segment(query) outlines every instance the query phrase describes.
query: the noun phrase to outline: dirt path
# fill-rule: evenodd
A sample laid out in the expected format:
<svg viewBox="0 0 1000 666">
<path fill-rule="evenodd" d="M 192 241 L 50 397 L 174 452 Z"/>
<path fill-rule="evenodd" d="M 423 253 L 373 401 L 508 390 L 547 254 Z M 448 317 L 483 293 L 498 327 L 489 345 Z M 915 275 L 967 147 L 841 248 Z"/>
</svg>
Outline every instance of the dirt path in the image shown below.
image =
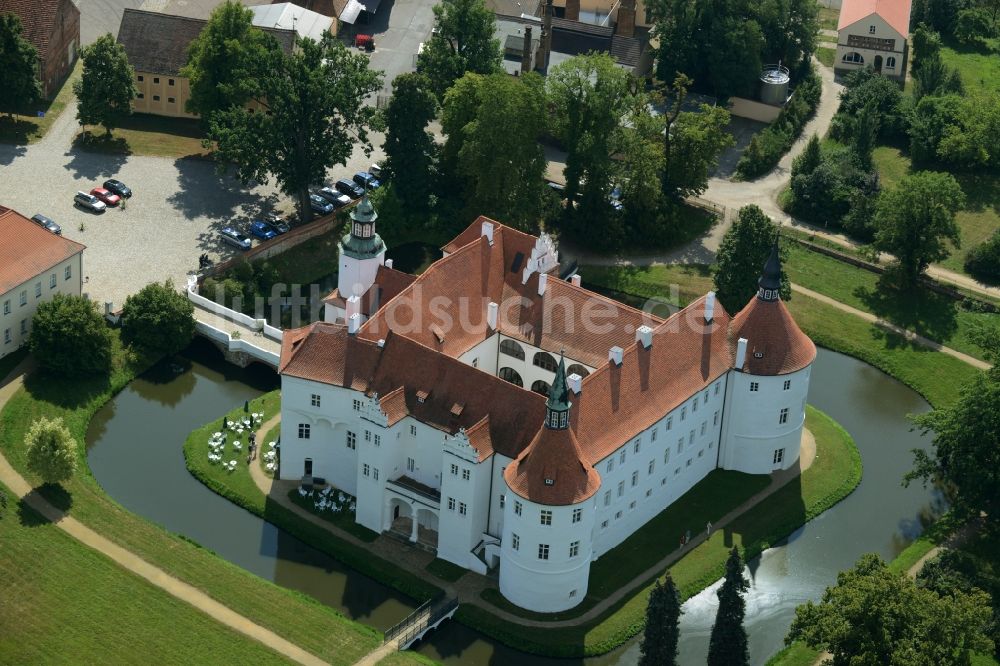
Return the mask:
<svg viewBox="0 0 1000 666">
<path fill-rule="evenodd" d="M 55 507 L 33 490 L 30 484 L 0 454 L 0 481 L 10 489 L 14 495 L 76 540 L 106 556 L 125 569 L 139 576 L 175 597 L 193 606 L 211 618 L 267 646 L 280 654 L 301 664 L 317 666 L 327 663 L 303 649 L 230 609 L 196 588 L 174 577 L 131 552 L 119 546 Z M 24 364 L 14 373 L 15 377 L 0 388 L 0 411 L 17 390 L 23 386 Z"/>
</svg>

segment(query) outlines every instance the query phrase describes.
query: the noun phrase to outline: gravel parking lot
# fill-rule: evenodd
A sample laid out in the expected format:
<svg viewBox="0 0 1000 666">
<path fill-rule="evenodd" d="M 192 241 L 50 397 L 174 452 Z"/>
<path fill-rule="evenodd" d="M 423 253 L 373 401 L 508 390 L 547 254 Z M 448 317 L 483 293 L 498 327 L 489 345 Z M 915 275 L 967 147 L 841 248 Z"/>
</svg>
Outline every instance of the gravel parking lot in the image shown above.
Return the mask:
<svg viewBox="0 0 1000 666">
<path fill-rule="evenodd" d="M 272 185 L 245 188 L 230 178 L 217 176 L 214 163 L 201 160 L 112 155 L 86 152 L 72 148 L 72 140 L 77 128 L 74 104 L 67 108 L 42 141 L 26 147 L 0 144 L 0 171 L 4 176 L 4 191 L 0 203 L 28 217 L 39 212 L 61 224 L 65 236 L 88 246 L 83 258 L 83 273 L 90 278 L 83 288 L 96 302 L 112 302 L 117 310 L 128 296 L 149 282 L 172 278 L 178 286 L 183 285 L 189 272 L 197 268 L 199 255 L 206 252 L 216 261 L 237 251 L 217 241 L 217 230 L 235 221 L 242 225 L 261 212 L 275 211 L 282 213 L 292 210 L 292 203 Z M 72 205 L 75 191 L 88 191 L 112 177 L 120 179 L 135 191 L 125 210 L 110 207 L 104 214 L 94 214 Z M 330 182 L 366 168 L 379 154 L 367 159 L 359 148 L 346 166 L 330 170 Z M 372 141 L 379 146 L 383 138 L 377 135 Z"/>
</svg>

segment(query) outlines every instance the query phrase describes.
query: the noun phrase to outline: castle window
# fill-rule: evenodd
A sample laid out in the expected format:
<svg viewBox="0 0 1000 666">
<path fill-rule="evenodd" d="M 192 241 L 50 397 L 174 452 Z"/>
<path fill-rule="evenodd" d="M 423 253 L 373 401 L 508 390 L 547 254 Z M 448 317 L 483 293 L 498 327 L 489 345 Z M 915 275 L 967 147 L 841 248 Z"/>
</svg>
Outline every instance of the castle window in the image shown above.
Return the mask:
<svg viewBox="0 0 1000 666">
<path fill-rule="evenodd" d="M 783 390 L 788 391 L 786 390 L 790 390 L 791 384 L 791 380 L 785 380 L 783 386 Z"/>
<path fill-rule="evenodd" d="M 620 519 L 622 515 L 622 511 L 617 511 L 615 514 L 615 518 L 616 520 Z"/>
<path fill-rule="evenodd" d="M 610 490 L 605 492 L 604 499 L 604 506 L 609 506 L 611 502 L 612 496 L 611 492 Z"/>
<path fill-rule="evenodd" d="M 627 453 L 624 449 L 620 451 L 619 458 L 619 462 L 620 464 L 624 464 L 626 460 L 626 453 Z"/>
<path fill-rule="evenodd" d="M 645 495 L 648 499 L 651 495 L 652 491 L 651 489 L 647 489 Z"/>
<path fill-rule="evenodd" d="M 416 426 L 412 424 L 410 426 L 410 432 L 411 436 L 416 436 L 417 432 Z"/>
<path fill-rule="evenodd" d="M 545 478 L 543 483 L 547 486 L 551 486 L 554 485 L 554 479 L 550 478 Z"/>
<path fill-rule="evenodd" d="M 563 411 L 560 415 L 560 427 L 564 428 L 567 427 L 568 423 L 568 413 Z"/>
<path fill-rule="evenodd" d="M 459 512 L 462 516 L 467 514 L 467 506 L 464 502 L 460 502 L 459 505 Z"/>
<path fill-rule="evenodd" d="M 153 98 L 154 101 L 160 101 L 160 96 L 158 95 L 154 95 Z"/>
<path fill-rule="evenodd" d="M 698 407 L 699 401 L 699 396 L 696 395 L 693 400 L 692 405 L 692 412 L 696 412 Z"/>
<path fill-rule="evenodd" d="M 371 229 L 371 225 L 369 224 L 365 224 L 363 228 L 363 235 L 366 237 L 370 236 L 372 232 Z"/>
<path fill-rule="evenodd" d="M 842 62 L 852 64 L 864 64 L 864 59 L 862 55 L 857 52 L 852 52 L 844 54 L 842 58 Z"/>
<path fill-rule="evenodd" d="M 370 476 L 370 465 L 366 463 L 366 464 L 363 465 L 363 474 L 366 478 Z"/>
<path fill-rule="evenodd" d="M 779 424 L 786 424 L 788 420 L 788 412 L 789 412 L 788 408 L 781 408 L 779 415 Z"/>
<path fill-rule="evenodd" d="M 658 428 L 654 428 L 651 432 L 651 442 L 655 442 L 656 441 Z"/>
<path fill-rule="evenodd" d="M 554 373 L 557 368 L 557 363 L 553 356 L 549 353 L 540 351 L 535 354 L 532 361 L 533 365 Z"/>
<path fill-rule="evenodd" d="M 607 520 L 603 520 L 601 524 L 601 529 L 606 529 L 608 526 L 608 522 Z"/>
<path fill-rule="evenodd" d="M 714 386 L 714 392 L 717 396 L 718 395 L 720 388 L 720 382 L 716 382 Z"/>
<path fill-rule="evenodd" d="M 523 387 L 523 380 L 517 372 L 511 368 L 507 367 L 503 367 L 498 372 L 498 377 L 519 387 Z"/>
<path fill-rule="evenodd" d="M 459 467 L 455 464 L 451 464 L 450 467 L 450 471 L 452 475 L 457 475 L 458 473 Z"/>
<path fill-rule="evenodd" d="M 718 425 L 719 413 L 718 411 L 715 411 L 713 417 L 713 425 Z"/>
<path fill-rule="evenodd" d="M 688 443 L 692 445 L 695 437 L 695 431 L 691 430 L 689 434 L 689 435 Z"/>
<path fill-rule="evenodd" d="M 707 389 L 704 393 L 703 400 L 706 404 L 708 403 L 709 399 L 709 393 Z"/>
<path fill-rule="evenodd" d="M 672 417 L 667 418 L 666 430 L 669 431 L 672 429 Z"/>
<path fill-rule="evenodd" d="M 360 224 L 355 222 L 354 227 L 354 235 L 359 236 L 363 235 L 362 234 L 362 228 Z"/>
<path fill-rule="evenodd" d="M 348 449 L 355 450 L 356 448 L 356 433 L 350 431 L 346 431 L 346 445 Z"/>
<path fill-rule="evenodd" d="M 609 459 L 607 464 L 606 469 L 608 473 L 612 472 L 614 468 L 614 459 L 612 458 L 610 459 Z"/>
<path fill-rule="evenodd" d="M 580 541 L 575 541 L 570 543 L 569 550 L 569 558 L 577 557 L 579 555 L 579 551 Z"/>
<path fill-rule="evenodd" d="M 543 560 L 549 560 L 549 544 L 539 544 L 538 549 L 538 559 Z"/>
<path fill-rule="evenodd" d="M 370 442 L 371 440 L 371 433 L 369 430 L 365 430 L 365 437 L 364 437 L 366 442 Z"/>
<path fill-rule="evenodd" d="M 531 391 L 538 393 L 544 396 L 548 396 L 550 391 L 550 385 L 546 382 L 542 380 L 536 380 L 531 386 Z"/>
<path fill-rule="evenodd" d="M 35 297 L 37 298 L 41 296 L 42 291 L 42 287 L 41 282 L 37 282 L 35 286 Z"/>
<path fill-rule="evenodd" d="M 678 454 L 682 453 L 683 450 L 684 438 L 682 437 L 678 439 L 677 450 Z"/>
<path fill-rule="evenodd" d="M 637 485 L 638 481 L 638 471 L 633 471 L 631 479 L 631 486 L 634 487 Z"/>
<path fill-rule="evenodd" d="M 701 426 L 701 429 L 700 434 L 703 435 L 706 433 L 707 423 L 708 422 L 703 422 Z"/>
<path fill-rule="evenodd" d="M 310 439 L 311 429 L 311 424 L 301 423 L 298 426 L 298 439 Z"/>
<path fill-rule="evenodd" d="M 548 526 L 552 524 L 552 510 L 540 510 L 540 524 Z"/>
<path fill-rule="evenodd" d="M 624 481 L 620 481 L 618 485 L 618 489 L 617 493 L 618 497 L 622 497 L 624 494 L 625 487 L 625 483 Z"/>
<path fill-rule="evenodd" d="M 773 459 L 773 464 L 779 464 L 783 462 L 784 452 L 784 448 L 774 450 Z"/>
<path fill-rule="evenodd" d="M 525 360 L 525 353 L 523 348 L 517 342 L 510 340 L 503 340 L 500 344 L 499 349 L 500 353 L 522 360 Z"/>
<path fill-rule="evenodd" d="M 168 81 L 168 86 L 173 86 L 175 85 L 175 81 L 173 78 L 169 78 Z"/>
<path fill-rule="evenodd" d="M 638 453 L 640 450 L 640 446 L 641 442 L 640 439 L 636 439 L 634 443 L 634 453 Z"/>
<path fill-rule="evenodd" d="M 876 32 L 876 26 L 874 25 L 870 25 L 869 28 L 869 34 L 875 34 Z"/>
<path fill-rule="evenodd" d="M 467 481 L 470 480 L 470 476 L 471 474 L 470 470 L 466 468 L 462 470 L 462 476 L 463 480 Z"/>
<path fill-rule="evenodd" d="M 381 441 L 381 439 L 379 434 L 375 434 L 374 437 L 374 445 L 379 448 Z"/>
<path fill-rule="evenodd" d="M 514 513 L 519 516 L 523 515 L 522 514 L 522 503 L 519 501 L 515 501 L 514 506 Z"/>
<path fill-rule="evenodd" d="M 681 413 L 681 417 L 680 417 L 682 421 L 686 418 L 687 407 L 685 405 L 682 409 Z"/>
<path fill-rule="evenodd" d="M 159 77 L 154 77 L 153 82 L 155 84 L 159 84 L 160 80 Z"/>
<path fill-rule="evenodd" d="M 50 289 L 55 288 L 57 283 L 57 278 L 55 273 L 54 273 L 50 275 Z"/>
<path fill-rule="evenodd" d="M 361 401 L 358 399 L 353 399 L 353 401 L 352 406 L 354 411 L 360 411 L 361 409 Z"/>
<path fill-rule="evenodd" d="M 572 523 L 579 523 L 582 518 L 582 508 L 577 508 L 573 510 L 572 517 Z"/>
<path fill-rule="evenodd" d="M 72 272 L 72 267 L 69 265 L 65 267 L 64 272 L 64 279 L 67 280 L 71 278 Z"/>
<path fill-rule="evenodd" d="M 373 471 L 373 477 L 376 482 L 379 478 L 379 472 L 378 468 L 374 468 Z"/>
<path fill-rule="evenodd" d="M 454 511 L 455 509 L 456 504 L 456 500 L 454 498 L 450 497 L 448 499 L 448 509 Z"/>
<path fill-rule="evenodd" d="M 577 591 L 578 590 L 574 589 L 569 592 L 569 597 L 571 598 L 576 596 Z"/>
<path fill-rule="evenodd" d="M 585 367 L 580 364 L 572 364 L 566 369 L 567 376 L 571 374 L 578 374 L 581 378 L 585 378 L 589 375 L 589 371 Z"/>
<path fill-rule="evenodd" d="M 688 459 L 686 462 L 686 466 L 689 467 L 691 466 L 692 459 Z"/>
<path fill-rule="evenodd" d="M 634 510 L 636 506 L 636 501 L 633 500 L 629 505 L 629 510 Z"/>
<path fill-rule="evenodd" d="M 664 453 L 664 464 L 665 464 L 669 461 L 670 453 L 670 448 L 667 448 Z"/>
<path fill-rule="evenodd" d="M 759 383 L 757 382 L 750 382 L 749 388 L 750 392 L 757 392 L 759 389 Z"/>
<path fill-rule="evenodd" d="M 311 394 L 311 407 L 320 407 L 321 403 L 321 399 L 320 395 L 316 394 Z"/>
<path fill-rule="evenodd" d="M 655 460 L 650 460 L 648 464 L 648 467 L 647 472 L 650 476 L 653 472 L 655 467 Z"/>
<path fill-rule="evenodd" d="M 896 65 L 896 58 L 891 56 L 886 58 L 886 63 L 885 65 L 887 69 L 895 69 Z"/>
<path fill-rule="evenodd" d="M 551 412 L 549 416 L 549 426 L 552 428 L 558 428 L 559 420 L 559 412 Z"/>
<path fill-rule="evenodd" d="M 175 98 L 173 97 L 168 97 L 168 103 L 172 103 L 171 104 L 175 103 Z"/>
<path fill-rule="evenodd" d="M 407 467 L 407 472 L 411 473 L 415 471 L 415 461 L 412 457 L 408 457 L 407 460 L 406 469 Z"/>
<path fill-rule="evenodd" d="M 144 80 L 144 76 L 142 75 L 138 75 L 137 78 L 138 82 L 143 82 Z"/>
<path fill-rule="evenodd" d="M 519 550 L 520 541 L 519 536 L 519 535 L 512 533 L 512 549 L 515 550 Z"/>
<path fill-rule="evenodd" d="M 499 505 L 502 510 L 505 506 L 505 494 L 500 494 L 499 497 Z"/>
</svg>

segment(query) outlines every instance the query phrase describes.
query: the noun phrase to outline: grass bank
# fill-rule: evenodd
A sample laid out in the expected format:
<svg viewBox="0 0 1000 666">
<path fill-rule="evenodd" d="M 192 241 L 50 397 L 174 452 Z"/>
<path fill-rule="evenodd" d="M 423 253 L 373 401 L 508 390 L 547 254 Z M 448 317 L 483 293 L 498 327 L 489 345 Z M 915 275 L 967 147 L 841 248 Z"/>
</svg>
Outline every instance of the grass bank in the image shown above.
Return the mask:
<svg viewBox="0 0 1000 666">
<path fill-rule="evenodd" d="M 35 143 L 44 137 L 68 105 L 74 98 L 72 87 L 74 82 L 82 76 L 82 60 L 78 60 L 74 68 L 52 100 L 39 102 L 31 115 L 14 115 L 13 119 L 5 115 L 0 116 L 0 143 L 9 143 L 20 145 Z"/>
<path fill-rule="evenodd" d="M 189 541 L 171 533 L 128 511 L 108 497 L 90 473 L 83 445 L 88 425 L 95 412 L 150 364 L 149 360 L 135 357 L 120 345 L 118 334 L 114 331 L 114 368 L 110 376 L 73 381 L 37 374 L 28 377 L 23 388 L 14 394 L 0 413 L 0 450 L 12 465 L 31 482 L 37 484 L 39 480 L 26 470 L 23 438 L 31 424 L 40 417 L 61 417 L 80 446 L 78 471 L 74 478 L 60 488 L 41 490 L 48 499 L 97 532 L 183 581 L 196 587 L 226 606 L 318 656 L 335 664 L 351 664 L 379 644 L 381 636 L 375 630 L 350 620 L 312 598 L 280 587 L 253 575 Z M 81 569 L 69 578 L 77 584 L 89 575 L 89 570 Z M 109 626 L 115 626 L 121 619 L 117 615 L 103 619 Z M 223 627 L 203 618 L 206 625 L 221 633 Z M 42 559 L 35 554 L 25 566 L 35 566 Z M 175 635 L 186 641 L 183 633 L 166 631 L 164 635 Z"/>
<path fill-rule="evenodd" d="M 282 529 L 355 570 L 397 590 L 420 602 L 439 595 L 441 590 L 414 572 L 407 571 L 371 553 L 365 548 L 339 538 L 327 530 L 307 520 L 267 497 L 256 485 L 250 476 L 244 454 L 233 472 L 228 472 L 220 465 L 210 463 L 207 457 L 209 437 L 221 427 L 221 417 L 192 432 L 184 444 L 184 454 L 188 470 L 211 490 Z M 264 411 L 265 420 L 277 412 L 280 401 L 280 392 L 274 391 L 250 402 L 250 411 Z M 330 521 L 365 542 L 373 541 L 378 535 L 365 528 L 339 515 Z M 225 416 L 230 419 L 240 417 L 244 412 L 240 405 Z M 324 519 L 330 518 L 330 514 L 323 514 Z"/>
<path fill-rule="evenodd" d="M 861 460 L 850 435 L 823 413 L 809 406 L 807 410 L 807 427 L 814 433 L 817 443 L 817 459 L 808 470 L 723 529 L 719 530 L 669 569 L 686 599 L 716 580 L 722 575 L 726 558 L 733 544 L 738 545 L 751 557 L 784 538 L 804 523 L 844 498 L 857 486 L 861 477 Z M 507 623 L 479 605 L 462 605 L 455 616 L 462 622 L 500 641 L 526 651 L 557 657 L 577 657 L 602 654 L 617 647 L 642 630 L 648 596 L 655 579 L 644 582 L 598 620 L 575 627 L 526 627 Z"/>
<path fill-rule="evenodd" d="M 112 154 L 152 156 L 172 158 L 189 158 L 210 159 L 213 152 L 202 145 L 204 134 L 199 119 L 175 118 L 150 114 L 136 113 L 122 120 L 121 126 L 115 128 L 109 136 L 103 128 L 91 130 L 84 129 L 78 132 L 74 139 L 74 145 L 84 150 Z"/>
<path fill-rule="evenodd" d="M 933 405 L 944 406 L 957 399 L 960 387 L 972 379 L 977 371 L 960 360 L 909 342 L 904 338 L 855 317 L 851 317 L 831 306 L 799 294 L 787 304 L 800 327 L 820 346 L 855 357 L 876 367 L 899 380 L 919 393 Z M 612 289 L 623 289 L 638 298 L 670 298 L 671 285 L 677 285 L 681 306 L 690 301 L 693 295 L 701 295 L 713 288 L 708 267 L 651 266 L 647 267 L 583 267 L 580 272 L 591 284 Z"/>
<path fill-rule="evenodd" d="M 11 502 L 6 512 L 0 512 L 0 568 L 4 573 L 4 593 L 0 595 L 0 663 L 125 663 L 135 660 L 138 655 L 154 655 L 159 663 L 234 663 L 277 664 L 292 663 L 267 647 L 207 618 L 198 610 L 122 568 L 104 556 L 81 544 L 22 502 Z"/>
</svg>

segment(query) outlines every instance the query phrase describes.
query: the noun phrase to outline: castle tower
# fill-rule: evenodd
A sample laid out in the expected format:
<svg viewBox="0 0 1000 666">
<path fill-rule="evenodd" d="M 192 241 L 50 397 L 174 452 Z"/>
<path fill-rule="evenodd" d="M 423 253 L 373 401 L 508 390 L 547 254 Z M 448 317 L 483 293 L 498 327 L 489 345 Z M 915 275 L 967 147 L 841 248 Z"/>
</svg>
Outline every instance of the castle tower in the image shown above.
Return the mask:
<svg viewBox="0 0 1000 666">
<path fill-rule="evenodd" d="M 342 298 L 346 299 L 353 295 L 361 295 L 367 292 L 373 284 L 379 267 L 384 263 L 385 245 L 376 231 L 376 221 L 378 216 L 366 193 L 362 199 L 350 213 L 351 227 L 349 233 L 344 236 L 339 244 L 340 264 L 338 279 L 338 290 Z"/>
<path fill-rule="evenodd" d="M 719 462 L 721 468 L 756 474 L 768 474 L 797 464 L 811 369 L 816 353 L 815 344 L 800 330 L 780 297 L 781 264 L 777 238 L 758 281 L 758 292 L 730 323 L 729 340 L 735 364 L 727 379 L 726 417 Z"/>
<path fill-rule="evenodd" d="M 504 480 L 509 490 L 502 531 L 499 582 L 501 593 L 514 604 L 540 612 L 556 612 L 574 607 L 586 596 L 592 555 L 592 535 L 595 512 L 594 497 L 600 486 L 600 475 L 587 461 L 573 432 L 570 416 L 572 405 L 567 383 L 564 359 L 561 357 L 546 404 L 546 419 L 532 441 L 504 471 Z"/>
</svg>

